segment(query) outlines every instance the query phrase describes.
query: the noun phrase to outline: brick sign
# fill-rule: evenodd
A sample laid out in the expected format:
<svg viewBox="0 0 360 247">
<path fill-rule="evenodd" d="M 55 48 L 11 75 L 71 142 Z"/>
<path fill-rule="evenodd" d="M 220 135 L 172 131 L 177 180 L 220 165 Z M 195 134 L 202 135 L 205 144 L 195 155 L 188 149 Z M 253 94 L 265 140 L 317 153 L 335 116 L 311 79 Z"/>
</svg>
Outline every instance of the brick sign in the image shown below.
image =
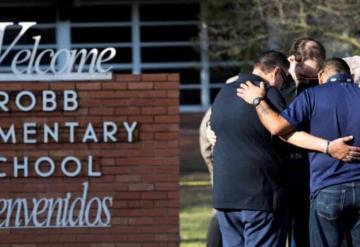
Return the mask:
<svg viewBox="0 0 360 247">
<path fill-rule="evenodd" d="M 0 246 L 23 247 L 54 246 L 69 247 L 92 246 L 117 247 L 178 246 L 178 219 L 179 187 L 178 132 L 179 128 L 178 103 L 178 76 L 173 74 L 147 74 L 143 75 L 114 75 L 112 81 L 80 82 L 12 82 L 0 83 Z"/>
</svg>

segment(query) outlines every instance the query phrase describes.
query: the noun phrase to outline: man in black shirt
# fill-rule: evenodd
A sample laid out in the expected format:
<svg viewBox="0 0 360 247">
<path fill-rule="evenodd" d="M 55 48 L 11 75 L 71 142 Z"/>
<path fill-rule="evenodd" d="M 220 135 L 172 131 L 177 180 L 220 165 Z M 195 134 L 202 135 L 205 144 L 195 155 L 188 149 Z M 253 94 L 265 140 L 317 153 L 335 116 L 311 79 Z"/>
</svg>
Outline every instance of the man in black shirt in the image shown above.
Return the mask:
<svg viewBox="0 0 360 247">
<path fill-rule="evenodd" d="M 214 183 L 213 194 L 214 208 L 219 209 L 218 216 L 224 246 L 267 246 L 271 247 L 284 246 L 286 239 L 286 220 L 284 211 L 280 211 L 284 205 L 285 187 L 285 176 L 279 151 L 280 142 L 271 135 L 261 124 L 253 108 L 237 98 L 236 91 L 240 84 L 249 80 L 255 83 L 266 80 L 269 84 L 280 88 L 285 78 L 285 71 L 288 71 L 289 63 L 286 57 L 282 53 L 271 51 L 263 54 L 257 61 L 252 74 L 240 74 L 237 81 L 224 86 L 217 96 L 212 107 L 211 126 L 217 136 L 217 141 L 214 147 Z M 285 103 L 279 91 L 274 87 L 267 87 L 267 98 L 274 108 L 280 111 L 284 109 Z"/>
</svg>

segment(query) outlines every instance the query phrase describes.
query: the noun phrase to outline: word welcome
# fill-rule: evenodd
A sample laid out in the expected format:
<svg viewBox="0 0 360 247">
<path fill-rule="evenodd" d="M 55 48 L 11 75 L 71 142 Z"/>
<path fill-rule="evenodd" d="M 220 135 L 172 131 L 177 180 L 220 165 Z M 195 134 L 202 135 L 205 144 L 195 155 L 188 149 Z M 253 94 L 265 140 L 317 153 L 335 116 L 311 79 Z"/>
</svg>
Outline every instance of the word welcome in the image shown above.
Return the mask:
<svg viewBox="0 0 360 247">
<path fill-rule="evenodd" d="M 89 51 L 85 49 L 59 49 L 56 51 L 53 49 L 46 49 L 39 52 L 39 47 L 41 39 L 41 35 L 31 37 L 34 41 L 31 49 L 23 49 L 18 51 L 11 59 L 11 69 L 12 73 L 2 74 L 0 80 L 7 81 L 52 80 L 88 80 L 111 79 L 112 74 L 110 72 L 112 68 L 111 66 L 104 67 L 104 63 L 113 59 L 116 54 L 115 48 L 111 47 L 105 48 L 100 53 L 98 49 L 94 48 Z M 13 22 L 0 22 L 0 65 L 13 49 L 21 38 L 25 35 L 28 30 L 36 24 L 36 22 L 18 22 L 21 28 L 19 32 L 3 52 L 3 42 L 6 28 L 15 25 Z M 47 66 L 43 64 L 43 60 L 51 60 Z"/>
</svg>

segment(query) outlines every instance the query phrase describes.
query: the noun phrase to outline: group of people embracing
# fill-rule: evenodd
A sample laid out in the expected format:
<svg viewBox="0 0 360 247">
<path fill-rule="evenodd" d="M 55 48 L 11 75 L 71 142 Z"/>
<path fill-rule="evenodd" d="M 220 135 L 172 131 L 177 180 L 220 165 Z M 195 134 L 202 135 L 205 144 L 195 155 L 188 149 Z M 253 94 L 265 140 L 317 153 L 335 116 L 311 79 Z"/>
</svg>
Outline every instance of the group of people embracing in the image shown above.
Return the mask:
<svg viewBox="0 0 360 247">
<path fill-rule="evenodd" d="M 334 58 L 326 59 L 325 47 L 318 41 L 311 38 L 302 38 L 295 41 L 288 57 L 279 51 L 266 51 L 257 58 L 251 74 L 242 73 L 228 80 L 218 94 L 212 106 L 203 119 L 200 131 L 200 144 L 212 175 L 213 187 L 213 206 L 216 210 L 216 218 L 221 234 L 223 247 L 283 247 L 287 246 L 306 247 L 321 247 L 360 246 L 360 147 L 360 87 L 355 81 L 348 64 L 343 58 Z"/>
</svg>

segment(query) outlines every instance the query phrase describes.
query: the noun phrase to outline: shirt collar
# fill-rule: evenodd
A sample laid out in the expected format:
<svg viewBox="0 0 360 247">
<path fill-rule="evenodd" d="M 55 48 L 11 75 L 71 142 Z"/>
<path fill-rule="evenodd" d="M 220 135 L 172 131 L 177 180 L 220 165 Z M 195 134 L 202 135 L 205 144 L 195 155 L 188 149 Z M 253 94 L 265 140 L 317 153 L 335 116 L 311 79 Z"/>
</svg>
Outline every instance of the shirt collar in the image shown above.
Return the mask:
<svg viewBox="0 0 360 247">
<path fill-rule="evenodd" d="M 243 73 L 239 73 L 238 78 L 239 76 L 239 81 L 245 81 L 258 82 L 265 81 L 264 79 L 256 75 L 252 74 Z"/>
<path fill-rule="evenodd" d="M 328 78 L 327 82 L 339 82 L 343 83 L 345 82 L 350 83 L 354 83 L 353 79 L 351 75 L 347 73 L 339 73 L 335 75 L 330 77 L 331 78 Z"/>
</svg>

